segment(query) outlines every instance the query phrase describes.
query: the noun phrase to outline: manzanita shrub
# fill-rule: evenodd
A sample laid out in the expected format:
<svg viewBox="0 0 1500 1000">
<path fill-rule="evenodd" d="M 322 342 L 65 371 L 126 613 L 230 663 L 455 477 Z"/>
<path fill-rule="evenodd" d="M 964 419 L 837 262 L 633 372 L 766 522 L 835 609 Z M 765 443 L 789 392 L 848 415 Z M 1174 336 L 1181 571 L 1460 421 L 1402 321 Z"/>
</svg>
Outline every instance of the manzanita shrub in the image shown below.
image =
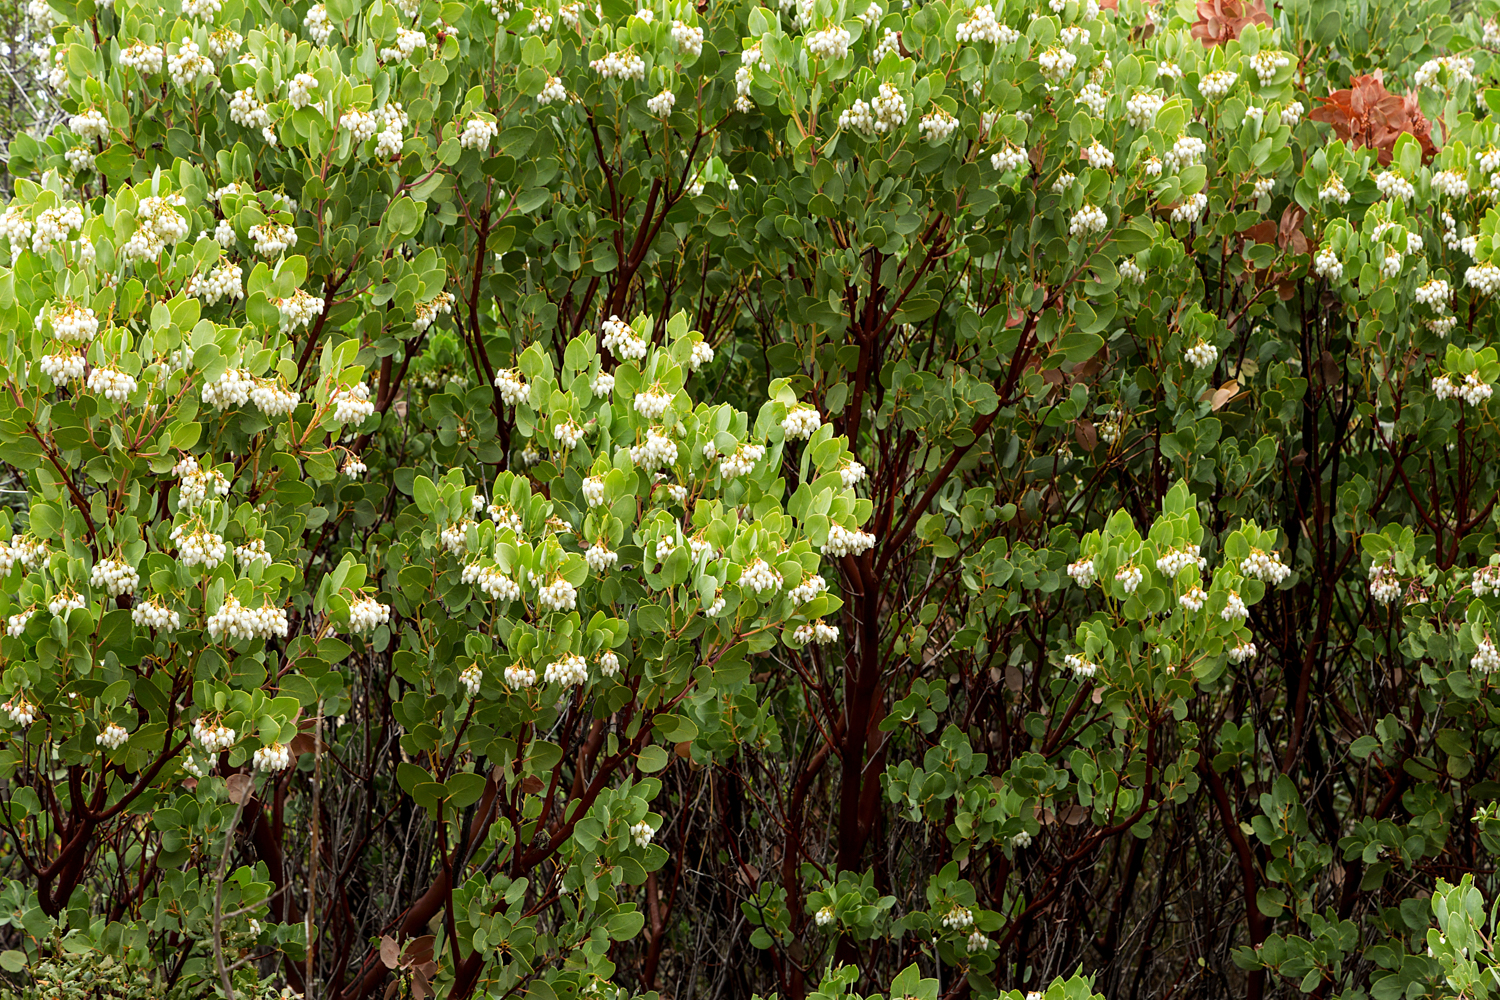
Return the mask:
<svg viewBox="0 0 1500 1000">
<path fill-rule="evenodd" d="M 9 149 L 15 197 L 0 215 L 1 538 L 0 962 L 13 997 L 802 997 L 1485 996 L 1499 987 L 1486 899 L 1496 899 L 1500 441 L 1495 421 L 1500 234 L 1500 3 L 1482 0 L 1456 22 L 1443 2 L 1081 0 L 686 2 L 31 0 L 31 29 L 52 40 L 43 81 L 66 127 L 17 134 Z"/>
</svg>

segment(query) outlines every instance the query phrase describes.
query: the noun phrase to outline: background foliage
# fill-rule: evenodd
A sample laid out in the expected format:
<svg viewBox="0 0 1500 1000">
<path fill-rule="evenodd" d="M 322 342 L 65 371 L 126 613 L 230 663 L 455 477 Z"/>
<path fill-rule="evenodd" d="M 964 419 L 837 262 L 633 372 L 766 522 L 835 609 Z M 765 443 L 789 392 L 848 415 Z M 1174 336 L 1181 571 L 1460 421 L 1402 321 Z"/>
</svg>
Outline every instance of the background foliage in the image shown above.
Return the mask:
<svg viewBox="0 0 1500 1000">
<path fill-rule="evenodd" d="M 1495 990 L 1492 856 L 1499 847 L 1495 409 L 1500 147 L 1497 4 L 1227 0 L 1010 3 L 556 3 L 306 0 L 32 0 L 8 72 L 41 75 L 18 93 L 0 276 L 0 455 L 13 482 L 4 498 L 0 963 L 14 997 L 383 996 L 1025 996 L 1486 996 Z"/>
</svg>

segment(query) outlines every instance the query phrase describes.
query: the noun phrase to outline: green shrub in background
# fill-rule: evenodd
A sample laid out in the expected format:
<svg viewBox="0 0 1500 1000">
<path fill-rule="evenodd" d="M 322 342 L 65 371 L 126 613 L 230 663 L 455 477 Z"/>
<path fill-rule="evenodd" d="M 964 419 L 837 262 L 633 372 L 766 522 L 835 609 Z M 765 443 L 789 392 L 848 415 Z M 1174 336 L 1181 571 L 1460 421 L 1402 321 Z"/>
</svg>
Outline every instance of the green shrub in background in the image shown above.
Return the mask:
<svg viewBox="0 0 1500 1000">
<path fill-rule="evenodd" d="M 56 41 L 45 67 L 67 127 L 11 143 L 15 198 L 0 216 L 0 458 L 15 475 L 3 535 L 0 960 L 18 996 L 266 997 L 907 996 L 1482 996 L 1499 985 L 1453 920 L 1481 935 L 1492 880 L 1498 600 L 1494 402 L 1500 175 L 1499 4 L 1482 4 L 1455 25 L 1444 4 L 1024 3 L 510 3 L 35 0 L 29 16 Z"/>
</svg>

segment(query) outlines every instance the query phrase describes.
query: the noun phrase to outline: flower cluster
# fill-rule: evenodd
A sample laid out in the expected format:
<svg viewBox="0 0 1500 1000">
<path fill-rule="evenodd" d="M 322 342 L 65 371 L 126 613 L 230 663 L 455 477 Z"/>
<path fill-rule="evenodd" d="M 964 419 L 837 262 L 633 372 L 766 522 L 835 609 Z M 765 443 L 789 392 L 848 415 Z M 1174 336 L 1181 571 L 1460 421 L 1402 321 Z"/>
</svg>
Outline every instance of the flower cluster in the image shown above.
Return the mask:
<svg viewBox="0 0 1500 1000">
<path fill-rule="evenodd" d="M 206 305 L 214 305 L 225 299 L 235 300 L 244 298 L 242 283 L 242 270 L 240 266 L 231 262 L 224 262 L 213 269 L 206 277 L 194 274 L 189 280 L 186 290 L 188 294 L 202 299 Z"/>
<path fill-rule="evenodd" d="M 1098 169 L 1112 169 L 1115 162 L 1114 154 L 1106 147 L 1096 140 L 1089 146 L 1080 151 L 1080 157 L 1091 166 Z"/>
<path fill-rule="evenodd" d="M 1425 61 L 1414 74 L 1414 82 L 1419 87 L 1438 87 L 1439 81 L 1446 70 L 1447 85 L 1452 86 L 1462 82 L 1472 82 L 1475 61 L 1472 57 L 1462 56 L 1445 56 Z"/>
<path fill-rule="evenodd" d="M 671 27 L 671 36 L 675 45 L 685 53 L 697 58 L 701 54 L 704 38 L 703 28 L 686 24 L 679 20 L 674 20 Z"/>
<path fill-rule="evenodd" d="M 827 584 L 821 575 L 811 574 L 800 584 L 788 592 L 787 596 L 792 605 L 800 605 L 827 591 Z"/>
<path fill-rule="evenodd" d="M 1466 174 L 1460 171 L 1449 169 L 1444 169 L 1433 174 L 1431 182 L 1434 191 L 1443 196 L 1454 198 L 1465 198 L 1469 193 L 1469 186 Z"/>
<path fill-rule="evenodd" d="M 1127 101 L 1125 107 L 1125 116 L 1129 124 L 1143 130 L 1151 127 L 1155 122 L 1157 115 L 1165 105 L 1165 98 L 1157 94 L 1146 91 L 1136 91 Z"/>
<path fill-rule="evenodd" d="M 8 574 L 16 562 L 20 562 L 25 570 L 30 571 L 43 563 L 47 554 L 45 543 L 30 540 L 19 534 L 13 534 L 9 545 L 0 544 L 0 575 Z"/>
<path fill-rule="evenodd" d="M 815 622 L 801 625 L 794 630 L 794 641 L 800 644 L 829 644 L 838 640 L 840 630 L 835 626 L 828 625 L 821 618 Z"/>
<path fill-rule="evenodd" d="M 7 634 L 12 637 L 18 637 L 22 635 L 35 612 L 33 608 L 8 616 L 6 626 Z"/>
<path fill-rule="evenodd" d="M 137 387 L 137 382 L 134 377 L 114 367 L 101 365 L 94 368 L 90 371 L 87 382 L 88 389 L 101 395 L 108 400 L 124 403 Z"/>
<path fill-rule="evenodd" d="M 1196 584 L 1178 598 L 1179 605 L 1184 609 L 1190 612 L 1200 611 L 1207 599 L 1207 594 Z"/>
<path fill-rule="evenodd" d="M 237 741 L 238 735 L 235 730 L 224 725 L 220 722 L 210 723 L 206 722 L 204 717 L 201 716 L 193 722 L 192 734 L 208 753 L 216 753 L 230 750 Z"/>
<path fill-rule="evenodd" d="M 254 386 L 254 379 L 247 370 L 230 368 L 217 379 L 202 386 L 201 395 L 202 401 L 220 411 L 246 403 Z"/>
<path fill-rule="evenodd" d="M 1094 559 L 1090 557 L 1077 560 L 1067 566 L 1067 573 L 1077 586 L 1086 589 L 1093 586 L 1097 579 L 1097 572 Z"/>
<path fill-rule="evenodd" d="M 289 333 L 308 326 L 314 317 L 321 314 L 324 308 L 323 299 L 312 295 L 300 288 L 295 290 L 292 296 L 274 299 L 274 303 L 280 315 L 280 332 Z"/>
<path fill-rule="evenodd" d="M 1241 561 L 1240 571 L 1243 575 L 1276 585 L 1280 584 L 1291 574 L 1291 568 L 1280 561 L 1279 553 L 1268 553 L 1254 548 L 1249 555 Z"/>
<path fill-rule="evenodd" d="M 222 537 L 198 525 L 189 530 L 183 524 L 173 528 L 170 537 L 177 549 L 179 561 L 186 567 L 190 568 L 201 565 L 210 570 L 225 558 L 227 549 Z"/>
<path fill-rule="evenodd" d="M 860 555 L 873 547 L 876 540 L 872 534 L 859 530 L 850 530 L 837 523 L 830 525 L 827 541 L 819 548 L 822 554 L 835 557 L 850 555 Z"/>
<path fill-rule="evenodd" d="M 1067 654 L 1064 658 L 1064 664 L 1078 676 L 1086 678 L 1094 676 L 1098 670 L 1098 664 L 1088 660 L 1077 654 Z"/>
<path fill-rule="evenodd" d="M 561 576 L 557 576 L 551 582 L 538 586 L 538 604 L 543 610 L 554 611 L 570 611 L 576 607 L 577 592 L 573 585 Z M 536 586 L 539 582 L 533 573 L 532 584 Z"/>
<path fill-rule="evenodd" d="M 186 200 L 181 194 L 163 196 L 149 196 L 141 200 L 136 212 L 136 230 L 119 252 L 128 261 L 155 262 L 164 248 L 185 238 L 189 231 L 187 222 L 178 209 L 186 207 Z"/>
<path fill-rule="evenodd" d="M 297 244 L 297 236 L 294 227 L 288 224 L 265 223 L 252 226 L 247 233 L 254 246 L 256 253 L 266 257 L 276 257 Z"/>
<path fill-rule="evenodd" d="M 536 673 L 532 668 L 519 663 L 513 663 L 505 668 L 503 676 L 508 687 L 515 689 L 529 688 L 536 683 Z"/>
<path fill-rule="evenodd" d="M 1465 275 L 1465 284 L 1483 296 L 1493 295 L 1500 291 L 1500 266 L 1488 263 L 1484 263 L 1469 267 Z"/>
<path fill-rule="evenodd" d="M 102 587 L 112 596 L 119 596 L 123 594 L 133 594 L 139 583 L 139 575 L 136 569 L 118 560 L 105 558 L 96 562 L 91 571 L 90 585 L 94 587 Z"/>
<path fill-rule="evenodd" d="M 47 605 L 49 611 L 53 616 L 65 618 L 71 611 L 83 608 L 87 603 L 83 596 L 75 593 L 70 590 L 65 590 L 50 598 Z"/>
<path fill-rule="evenodd" d="M 1229 649 L 1227 656 L 1231 663 L 1240 664 L 1252 659 L 1258 655 L 1258 649 L 1253 642 L 1247 641 Z"/>
<path fill-rule="evenodd" d="M 1218 349 L 1213 345 L 1201 340 L 1185 351 L 1184 356 L 1186 360 L 1196 368 L 1205 369 L 1213 367 L 1218 357 Z"/>
<path fill-rule="evenodd" d="M 350 630 L 356 633 L 372 632 L 378 626 L 389 623 L 392 607 L 367 596 L 362 596 L 350 604 Z"/>
<path fill-rule="evenodd" d="M 263 538 L 252 539 L 241 545 L 235 547 L 234 554 L 242 569 L 252 564 L 259 563 L 267 566 L 271 564 L 272 557 L 266 548 Z"/>
<path fill-rule="evenodd" d="M 991 164 L 994 169 L 1003 173 L 1016 169 L 1027 162 L 1028 154 L 1026 148 L 1007 143 L 1005 147 L 991 155 Z"/>
<path fill-rule="evenodd" d="M 841 59 L 847 55 L 852 37 L 848 30 L 837 24 L 831 24 L 804 39 L 810 53 L 819 58 L 832 60 Z"/>
<path fill-rule="evenodd" d="M 668 117 L 675 106 L 676 100 L 674 92 L 669 88 L 664 88 L 659 93 L 647 100 L 647 110 L 654 116 L 660 118 Z"/>
<path fill-rule="evenodd" d="M 464 567 L 461 574 L 461 582 L 467 585 L 477 586 L 479 590 L 492 599 L 498 600 L 513 601 L 520 597 L 520 587 L 507 575 L 496 568 L 479 564 L 469 564 Z"/>
<path fill-rule="evenodd" d="M 96 737 L 96 744 L 108 750 L 113 750 L 124 744 L 129 739 L 129 733 L 125 728 L 113 722 L 109 722 Z"/>
<path fill-rule="evenodd" d="M 948 929 L 961 930 L 972 926 L 974 921 L 972 913 L 968 908 L 961 906 L 954 906 L 946 915 L 941 918 L 940 922 L 943 927 Z"/>
<path fill-rule="evenodd" d="M 1158 570 L 1169 577 L 1175 577 L 1184 569 L 1197 566 L 1200 570 L 1206 566 L 1206 560 L 1200 555 L 1198 546 L 1190 544 L 1168 549 L 1157 559 L 1156 564 Z"/>
<path fill-rule="evenodd" d="M 799 403 L 788 411 L 787 416 L 780 422 L 787 439 L 808 440 L 821 424 L 821 418 L 817 409 L 809 404 Z"/>
<path fill-rule="evenodd" d="M 165 56 L 164 49 L 159 45 L 150 45 L 143 43 L 135 43 L 123 49 L 119 56 L 119 62 L 122 67 L 138 71 L 142 76 L 151 76 L 160 72 Z"/>
<path fill-rule="evenodd" d="M 547 683 L 557 683 L 564 687 L 578 686 L 586 682 L 588 678 L 587 664 L 583 658 L 575 654 L 569 654 L 546 666 L 543 679 Z"/>
<path fill-rule="evenodd" d="M 783 585 L 783 576 L 775 570 L 763 559 L 757 557 L 750 565 L 746 567 L 740 579 L 741 584 L 753 591 L 758 595 L 781 589 Z"/>
<path fill-rule="evenodd" d="M 995 9 L 990 3 L 978 4 L 968 18 L 958 26 L 956 38 L 960 44 L 971 44 L 979 42 L 987 42 L 991 44 L 1000 44 L 1004 37 L 1002 28 L 997 19 Z"/>
<path fill-rule="evenodd" d="M 1457 397 L 1470 406 L 1478 406 L 1489 400 L 1493 394 L 1493 387 L 1486 383 L 1474 371 L 1465 374 L 1461 383 L 1455 386 L 1451 376 L 1442 373 L 1431 380 L 1431 388 L 1435 396 L 1440 400 Z"/>
<path fill-rule="evenodd" d="M 660 419 L 670 406 L 672 401 L 672 395 L 661 390 L 659 384 L 635 395 L 633 403 L 634 409 L 644 417 L 649 420 L 655 421 Z"/>
<path fill-rule="evenodd" d="M 231 484 L 227 478 L 215 469 L 201 469 L 195 456 L 186 456 L 171 470 L 179 479 L 179 506 L 188 509 L 200 507 L 212 497 L 227 496 Z"/>
<path fill-rule="evenodd" d="M 334 419 L 337 424 L 361 424 L 374 413 L 375 407 L 374 402 L 370 400 L 368 384 L 361 382 L 349 388 L 336 390 L 330 397 L 330 402 L 335 406 Z"/>
<path fill-rule="evenodd" d="M 931 112 L 924 115 L 918 125 L 918 133 L 931 142 L 940 142 L 948 138 L 958 127 L 958 120 L 942 108 L 936 108 Z"/>
<path fill-rule="evenodd" d="M 618 553 L 610 550 L 601 538 L 599 541 L 585 549 L 584 556 L 586 563 L 597 573 L 603 573 L 618 563 Z"/>
<path fill-rule="evenodd" d="M 629 324 L 620 319 L 619 315 L 613 315 L 602 324 L 602 346 L 613 353 L 619 360 L 639 360 L 645 357 L 647 352 L 647 345 Z"/>
<path fill-rule="evenodd" d="M 1041 53 L 1037 58 L 1043 77 L 1054 84 L 1060 83 L 1070 77 L 1079 58 L 1067 49 L 1054 46 Z"/>
<path fill-rule="evenodd" d="M 1416 191 L 1414 185 L 1400 174 L 1387 170 L 1376 175 L 1375 180 L 1377 189 L 1384 198 L 1393 198 L 1404 201 L 1410 201 L 1415 195 Z"/>
<path fill-rule="evenodd" d="M 649 471 L 676 463 L 678 449 L 676 443 L 665 436 L 661 428 L 654 426 L 647 429 L 646 441 L 642 444 L 629 447 L 630 460 L 638 466 Z"/>
<path fill-rule="evenodd" d="M 1471 668 L 1484 674 L 1488 674 L 1500 669 L 1500 652 L 1487 635 L 1480 641 L 1476 652 L 1470 661 Z"/>
<path fill-rule="evenodd" d="M 1218 100 L 1227 94 L 1237 81 L 1238 74 L 1230 71 L 1222 70 L 1215 70 L 1203 77 L 1199 84 L 1199 90 L 1205 100 L 1212 101 Z"/>
<path fill-rule="evenodd" d="M 1343 275 L 1343 264 L 1331 246 L 1325 245 L 1319 249 L 1314 258 L 1314 269 L 1315 273 L 1332 281 L 1338 281 Z"/>
<path fill-rule="evenodd" d="M 168 73 L 174 85 L 180 89 L 187 89 L 202 79 L 212 76 L 215 72 L 213 61 L 201 54 L 199 46 L 192 39 L 185 39 L 179 44 L 177 52 L 168 57 L 167 62 Z"/>
<path fill-rule="evenodd" d="M 609 52 L 599 59 L 591 60 L 590 67 L 604 79 L 643 80 L 645 75 L 645 63 L 641 56 L 629 50 L 621 52 Z"/>
<path fill-rule="evenodd" d="M 589 476 L 582 481 L 581 490 L 589 507 L 593 507 L 603 503 L 605 494 L 605 486 L 602 478 L 595 476 Z"/>
<path fill-rule="evenodd" d="M 227 596 L 219 611 L 207 618 L 207 628 L 210 636 L 216 641 L 226 637 L 232 641 L 254 638 L 286 637 L 288 633 L 288 618 L 286 610 L 266 604 L 259 608 L 246 608 L 233 594 Z"/>
<path fill-rule="evenodd" d="M 499 391 L 502 399 L 507 405 L 516 405 L 526 400 L 529 391 L 529 387 L 518 369 L 504 369 L 497 372 L 494 378 L 494 384 Z"/>
<path fill-rule="evenodd" d="M 246 128 L 261 130 L 263 137 L 270 139 L 272 121 L 266 104 L 260 101 L 252 88 L 245 88 L 235 92 L 229 102 L 230 119 L 234 123 Z"/>
<path fill-rule="evenodd" d="M 4 711 L 14 725 L 25 726 L 31 725 L 35 720 L 38 708 L 22 695 L 0 704 L 0 710 Z"/>
<path fill-rule="evenodd" d="M 1391 605 L 1401 596 L 1401 584 L 1393 566 L 1389 564 L 1376 564 L 1371 566 L 1369 573 L 1369 593 L 1374 600 L 1383 605 Z"/>
<path fill-rule="evenodd" d="M 284 416 L 293 412 L 300 402 L 300 394 L 285 387 L 278 382 L 267 379 L 254 379 L 254 385 L 249 394 L 250 401 L 267 416 L 273 417 Z"/>
<path fill-rule="evenodd" d="M 178 612 L 162 605 L 154 599 L 137 602 L 132 609 L 132 621 L 136 624 L 158 631 L 166 629 L 176 630 L 180 628 L 181 622 Z"/>
<path fill-rule="evenodd" d="M 59 387 L 71 381 L 80 381 L 84 376 L 84 357 L 76 354 L 59 354 L 57 355 L 44 355 L 38 362 L 40 369 Z"/>
<path fill-rule="evenodd" d="M 1101 232 L 1108 227 L 1108 217 L 1104 211 L 1092 205 L 1085 202 L 1073 216 L 1069 229 L 1070 235 L 1075 236 Z"/>
<path fill-rule="evenodd" d="M 1287 54 L 1278 50 L 1262 49 L 1251 58 L 1251 64 L 1262 86 L 1269 86 L 1273 83 L 1279 69 L 1289 66 L 1290 60 Z"/>
<path fill-rule="evenodd" d="M 292 763 L 292 757 L 290 749 L 278 742 L 257 749 L 253 755 L 253 765 L 256 770 L 268 772 L 279 772 L 288 769 Z"/>
<path fill-rule="evenodd" d="M 474 116 L 467 121 L 459 138 L 459 143 L 462 148 L 480 151 L 487 151 L 490 143 L 499 133 L 499 127 L 496 122 L 489 118 Z"/>
<path fill-rule="evenodd" d="M 553 435 L 559 447 L 565 450 L 570 450 L 578 445 L 584 435 L 584 429 L 573 420 L 569 418 L 564 420 L 555 422 L 553 426 Z"/>
<path fill-rule="evenodd" d="M 297 73 L 287 84 L 287 98 L 292 107 L 298 109 L 306 107 L 311 104 L 314 98 L 313 92 L 318 88 L 318 81 L 312 75 L 305 73 Z"/>
<path fill-rule="evenodd" d="M 713 361 L 715 353 L 712 347 L 707 343 L 701 340 L 694 343 L 691 350 L 689 360 L 689 366 L 692 371 L 697 371 L 704 365 Z M 612 376 L 610 385 L 612 389 Z"/>
</svg>

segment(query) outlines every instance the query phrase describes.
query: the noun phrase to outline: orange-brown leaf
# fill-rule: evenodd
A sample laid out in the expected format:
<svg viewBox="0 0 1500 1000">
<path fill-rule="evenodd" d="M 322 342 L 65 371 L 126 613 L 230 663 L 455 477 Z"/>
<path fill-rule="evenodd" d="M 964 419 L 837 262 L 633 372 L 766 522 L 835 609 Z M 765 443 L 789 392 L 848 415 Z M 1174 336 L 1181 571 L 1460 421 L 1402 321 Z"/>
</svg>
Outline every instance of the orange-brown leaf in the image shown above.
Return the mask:
<svg viewBox="0 0 1500 1000">
<path fill-rule="evenodd" d="M 1382 72 L 1378 70 L 1373 74 L 1354 77 L 1348 89 L 1336 91 L 1324 98 L 1315 98 L 1321 105 L 1310 112 L 1308 118 L 1331 125 L 1338 138 L 1355 147 L 1368 147 L 1376 150 L 1378 162 L 1386 166 L 1391 162 L 1395 144 L 1402 134 L 1411 134 L 1420 143 L 1424 161 L 1430 160 L 1438 151 L 1431 137 L 1431 124 L 1421 112 L 1415 94 L 1399 95 L 1390 93 L 1384 86 Z"/>
<path fill-rule="evenodd" d="M 1252 23 L 1269 27 L 1273 24 L 1263 0 L 1197 0 L 1198 21 L 1192 27 L 1192 36 L 1199 39 L 1207 48 L 1219 45 L 1238 38 L 1245 26 Z"/>
</svg>

